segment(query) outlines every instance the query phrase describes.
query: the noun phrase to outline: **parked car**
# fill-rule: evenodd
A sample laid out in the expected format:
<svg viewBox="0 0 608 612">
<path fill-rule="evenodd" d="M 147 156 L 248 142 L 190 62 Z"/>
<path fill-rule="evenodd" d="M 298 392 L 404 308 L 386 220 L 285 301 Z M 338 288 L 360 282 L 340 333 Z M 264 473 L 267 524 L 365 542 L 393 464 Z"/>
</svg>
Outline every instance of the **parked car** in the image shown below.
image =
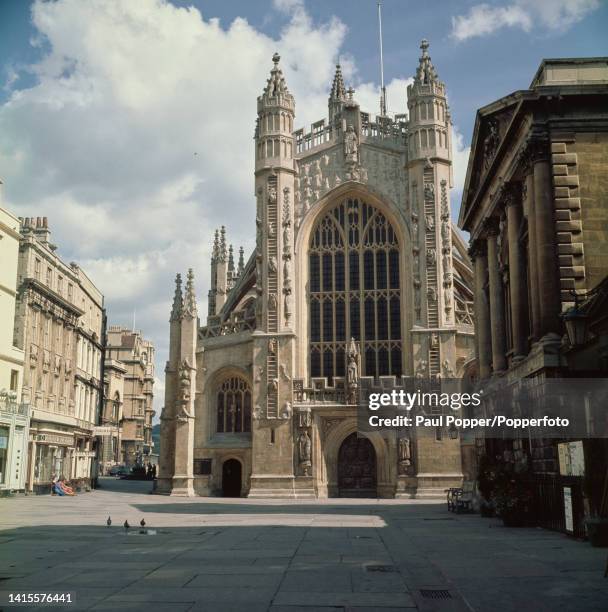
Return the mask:
<svg viewBox="0 0 608 612">
<path fill-rule="evenodd" d="M 128 475 L 130 472 L 128 468 L 126 466 L 122 465 L 114 465 L 108 472 L 110 476 L 115 476 L 119 477 Z"/>
</svg>

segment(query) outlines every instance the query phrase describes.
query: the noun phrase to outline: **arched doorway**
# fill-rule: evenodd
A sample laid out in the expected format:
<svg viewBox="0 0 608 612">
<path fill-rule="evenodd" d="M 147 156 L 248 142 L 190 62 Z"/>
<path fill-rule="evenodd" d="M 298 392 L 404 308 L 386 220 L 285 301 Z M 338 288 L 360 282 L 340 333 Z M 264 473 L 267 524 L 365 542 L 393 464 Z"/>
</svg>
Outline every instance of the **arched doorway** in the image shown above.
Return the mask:
<svg viewBox="0 0 608 612">
<path fill-rule="evenodd" d="M 242 477 L 242 470 L 241 463 L 235 459 L 228 459 L 223 463 L 222 470 L 222 494 L 226 497 L 240 497 L 241 493 Z"/>
<path fill-rule="evenodd" d="M 370 440 L 364 437 L 358 437 L 356 431 L 345 438 L 340 447 L 338 455 L 338 493 L 340 497 L 377 497 L 376 464 L 376 453 Z"/>
</svg>

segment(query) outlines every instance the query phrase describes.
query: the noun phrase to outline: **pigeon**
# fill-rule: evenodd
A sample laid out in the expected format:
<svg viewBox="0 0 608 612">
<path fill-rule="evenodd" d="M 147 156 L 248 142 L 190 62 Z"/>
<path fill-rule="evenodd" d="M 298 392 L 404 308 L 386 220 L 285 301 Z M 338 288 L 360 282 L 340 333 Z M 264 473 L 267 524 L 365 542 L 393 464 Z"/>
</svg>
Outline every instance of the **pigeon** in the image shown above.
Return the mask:
<svg viewBox="0 0 608 612">
<path fill-rule="evenodd" d="M 108 518 L 106 522 L 107 526 L 110 527 L 112 523 L 111 517 L 109 515 Z"/>
<path fill-rule="evenodd" d="M 141 518 L 143 519 L 140 522 L 140 524 L 142 528 L 145 527 L 146 524 L 145 519 Z"/>
<path fill-rule="evenodd" d="M 124 524 L 123 525 L 126 531 L 127 530 L 131 527 L 130 526 L 128 522 L 128 520 L 125 520 Z"/>
</svg>

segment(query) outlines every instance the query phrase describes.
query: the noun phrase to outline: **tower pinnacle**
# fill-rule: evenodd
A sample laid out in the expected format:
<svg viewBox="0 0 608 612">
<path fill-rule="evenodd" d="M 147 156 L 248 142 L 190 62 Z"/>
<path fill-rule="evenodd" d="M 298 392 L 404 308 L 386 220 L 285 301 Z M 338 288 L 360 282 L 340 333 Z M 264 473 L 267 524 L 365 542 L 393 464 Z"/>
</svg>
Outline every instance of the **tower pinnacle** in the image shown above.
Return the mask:
<svg viewBox="0 0 608 612">
<path fill-rule="evenodd" d="M 194 276 L 192 268 L 189 268 L 187 275 L 187 279 L 185 291 L 183 312 L 182 317 L 189 317 L 193 318 L 197 316 L 197 311 L 195 294 L 194 289 Z"/>
<path fill-rule="evenodd" d="M 183 306 L 183 302 L 182 283 L 181 274 L 177 273 L 175 280 L 175 290 L 170 320 L 173 321 L 179 320 L 182 314 Z"/>
<path fill-rule="evenodd" d="M 438 82 L 438 76 L 432 63 L 431 58 L 428 52 L 429 47 L 429 43 L 427 39 L 423 39 L 420 44 L 420 48 L 422 52 L 414 81 L 418 85 L 427 85 Z"/>
</svg>

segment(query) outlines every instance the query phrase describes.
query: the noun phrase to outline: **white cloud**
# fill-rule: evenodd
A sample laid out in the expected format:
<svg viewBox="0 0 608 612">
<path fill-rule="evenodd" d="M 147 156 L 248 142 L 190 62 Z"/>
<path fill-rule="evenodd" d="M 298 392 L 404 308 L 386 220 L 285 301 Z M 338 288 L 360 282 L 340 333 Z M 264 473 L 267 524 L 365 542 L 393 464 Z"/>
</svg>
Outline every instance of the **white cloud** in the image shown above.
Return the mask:
<svg viewBox="0 0 608 612">
<path fill-rule="evenodd" d="M 18 74 L 9 73 L 7 102 L 0 106 L 0 163 L 6 206 L 20 216 L 48 216 L 55 243 L 65 260 L 77 260 L 105 294 L 110 324 L 131 325 L 134 307 L 137 311 L 137 327 L 157 344 L 157 375 L 162 376 L 168 337 L 168 321 L 175 271 L 195 270 L 201 317 L 206 316 L 206 294 L 209 278 L 209 251 L 214 228 L 225 222 L 229 240 L 250 250 L 254 240 L 253 148 L 256 102 L 268 77 L 273 52 L 279 51 L 290 91 L 296 96 L 296 126 L 306 126 L 325 115 L 335 61 L 340 58 L 346 80 L 357 87 L 357 99 L 372 113 L 378 108 L 378 85 L 359 82 L 354 58 L 340 53 L 347 29 L 338 18 L 315 24 L 300 0 L 275 0 L 286 22 L 275 40 L 238 18 L 225 28 L 194 8 L 179 8 L 164 0 L 90 0 L 61 0 L 46 2 L 39 0 L 32 6 L 32 20 L 36 31 L 33 42 L 45 50 L 42 59 L 26 69 L 37 77 L 34 86 L 20 90 Z M 389 109 L 396 113 L 406 110 L 406 78 L 395 78 L 388 86 Z"/>
<path fill-rule="evenodd" d="M 467 15 L 452 16 L 452 29 L 451 36 L 456 40 L 461 41 L 478 36 L 485 36 L 505 27 L 518 27 L 528 33 L 535 26 L 550 30 L 564 30 L 581 20 L 589 13 L 599 8 L 600 4 L 599 0 L 514 0 L 513 3 L 503 6 L 495 6 L 484 3 L 472 6 Z"/>
</svg>

